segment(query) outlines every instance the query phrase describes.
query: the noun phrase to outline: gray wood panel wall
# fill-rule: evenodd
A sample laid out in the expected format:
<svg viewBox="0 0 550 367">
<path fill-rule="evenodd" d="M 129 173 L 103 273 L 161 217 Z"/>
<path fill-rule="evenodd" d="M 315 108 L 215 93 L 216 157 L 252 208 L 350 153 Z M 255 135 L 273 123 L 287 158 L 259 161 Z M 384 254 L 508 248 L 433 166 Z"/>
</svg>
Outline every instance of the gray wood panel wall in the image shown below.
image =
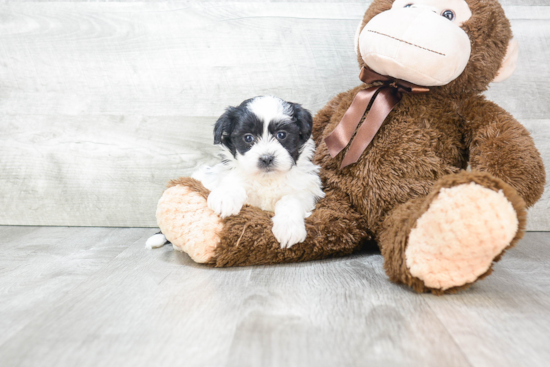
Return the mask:
<svg viewBox="0 0 550 367">
<path fill-rule="evenodd" d="M 216 150 L 212 145 L 211 126 L 225 107 L 255 95 L 270 94 L 301 103 L 315 113 L 335 94 L 358 84 L 353 38 L 356 27 L 369 1 L 267 1 L 257 0 L 242 2 L 186 1 L 180 2 L 88 2 L 84 1 L 48 2 L 0 1 L 0 208 L 0 224 L 28 225 L 127 226 L 156 226 L 154 215 L 156 203 L 168 179 L 189 174 L 201 164 L 216 162 Z M 502 0 L 521 46 L 521 56 L 516 74 L 506 82 L 492 86 L 487 95 L 509 111 L 531 131 L 550 168 L 550 111 L 548 82 L 550 78 L 550 0 Z M 529 230 L 550 230 L 549 212 L 550 194 L 546 195 L 530 212 Z"/>
</svg>

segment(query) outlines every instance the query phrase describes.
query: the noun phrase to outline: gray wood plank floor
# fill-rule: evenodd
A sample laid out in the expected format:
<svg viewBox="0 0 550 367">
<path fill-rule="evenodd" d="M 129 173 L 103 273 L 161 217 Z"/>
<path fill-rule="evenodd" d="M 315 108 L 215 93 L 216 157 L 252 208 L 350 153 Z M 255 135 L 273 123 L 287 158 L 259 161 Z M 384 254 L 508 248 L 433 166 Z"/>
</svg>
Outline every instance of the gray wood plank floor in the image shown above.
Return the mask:
<svg viewBox="0 0 550 367">
<path fill-rule="evenodd" d="M 144 249 L 144 240 L 156 230 L 137 228 L 0 227 L 0 366 L 377 366 L 548 366 L 550 354 L 550 233 L 531 233 L 496 266 L 494 274 L 465 292 L 450 296 L 419 295 L 389 282 L 383 271 L 382 257 L 376 253 L 362 253 L 345 258 L 300 264 L 226 269 L 212 269 L 195 264 L 185 255 L 166 247 L 152 251 Z"/>
</svg>

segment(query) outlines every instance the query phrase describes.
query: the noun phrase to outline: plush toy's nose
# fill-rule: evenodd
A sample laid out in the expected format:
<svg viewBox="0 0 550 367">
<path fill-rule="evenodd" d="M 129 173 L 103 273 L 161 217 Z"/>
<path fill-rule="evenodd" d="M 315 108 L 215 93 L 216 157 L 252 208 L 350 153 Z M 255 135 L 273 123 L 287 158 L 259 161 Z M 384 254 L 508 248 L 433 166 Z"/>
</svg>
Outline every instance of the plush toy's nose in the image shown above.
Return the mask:
<svg viewBox="0 0 550 367">
<path fill-rule="evenodd" d="M 406 8 L 394 9 L 381 13 L 370 20 L 362 30 L 359 40 L 359 51 L 364 62 L 372 69 L 381 74 L 408 81 L 415 84 L 425 86 L 439 86 L 447 84 L 458 77 L 464 70 L 469 60 L 471 49 L 468 35 L 458 26 L 444 17 L 434 12 L 430 6 L 421 6 Z"/>
</svg>

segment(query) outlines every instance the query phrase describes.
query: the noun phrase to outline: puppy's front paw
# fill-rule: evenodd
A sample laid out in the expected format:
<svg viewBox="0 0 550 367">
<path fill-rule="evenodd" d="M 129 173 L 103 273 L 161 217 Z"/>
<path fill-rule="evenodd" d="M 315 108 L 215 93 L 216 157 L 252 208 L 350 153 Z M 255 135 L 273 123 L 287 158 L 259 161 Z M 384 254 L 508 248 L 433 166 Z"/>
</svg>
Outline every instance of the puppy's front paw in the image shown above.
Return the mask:
<svg viewBox="0 0 550 367">
<path fill-rule="evenodd" d="M 286 216 L 276 215 L 272 218 L 273 222 L 273 226 L 272 231 L 274 235 L 280 244 L 281 248 L 289 248 L 295 244 L 303 242 L 307 238 L 307 233 L 304 222 L 303 218 L 294 218 Z"/>
<path fill-rule="evenodd" d="M 238 214 L 245 202 L 247 197 L 245 190 L 243 188 L 233 189 L 227 189 L 219 188 L 212 190 L 207 199 L 208 207 L 222 218 L 225 218 L 229 216 Z"/>
</svg>

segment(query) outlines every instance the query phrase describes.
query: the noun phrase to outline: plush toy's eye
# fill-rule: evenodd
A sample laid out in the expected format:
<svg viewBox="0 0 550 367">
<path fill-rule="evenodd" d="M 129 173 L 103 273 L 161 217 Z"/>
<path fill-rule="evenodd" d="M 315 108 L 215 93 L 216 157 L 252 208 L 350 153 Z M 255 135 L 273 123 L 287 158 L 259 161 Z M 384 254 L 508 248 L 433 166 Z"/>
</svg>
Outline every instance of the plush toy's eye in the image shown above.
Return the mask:
<svg viewBox="0 0 550 367">
<path fill-rule="evenodd" d="M 441 15 L 446 18 L 452 21 L 455 17 L 455 13 L 451 10 L 444 10 Z"/>
<path fill-rule="evenodd" d="M 245 134 L 243 138 L 246 143 L 251 143 L 255 140 L 254 136 L 250 134 Z"/>
<path fill-rule="evenodd" d="M 404 8 L 408 8 L 412 7 L 413 4 L 411 3 L 412 4 L 408 4 L 404 6 Z"/>
<path fill-rule="evenodd" d="M 276 137 L 280 140 L 284 140 L 286 138 L 287 134 L 286 132 L 282 131 L 281 131 L 277 133 Z"/>
</svg>

